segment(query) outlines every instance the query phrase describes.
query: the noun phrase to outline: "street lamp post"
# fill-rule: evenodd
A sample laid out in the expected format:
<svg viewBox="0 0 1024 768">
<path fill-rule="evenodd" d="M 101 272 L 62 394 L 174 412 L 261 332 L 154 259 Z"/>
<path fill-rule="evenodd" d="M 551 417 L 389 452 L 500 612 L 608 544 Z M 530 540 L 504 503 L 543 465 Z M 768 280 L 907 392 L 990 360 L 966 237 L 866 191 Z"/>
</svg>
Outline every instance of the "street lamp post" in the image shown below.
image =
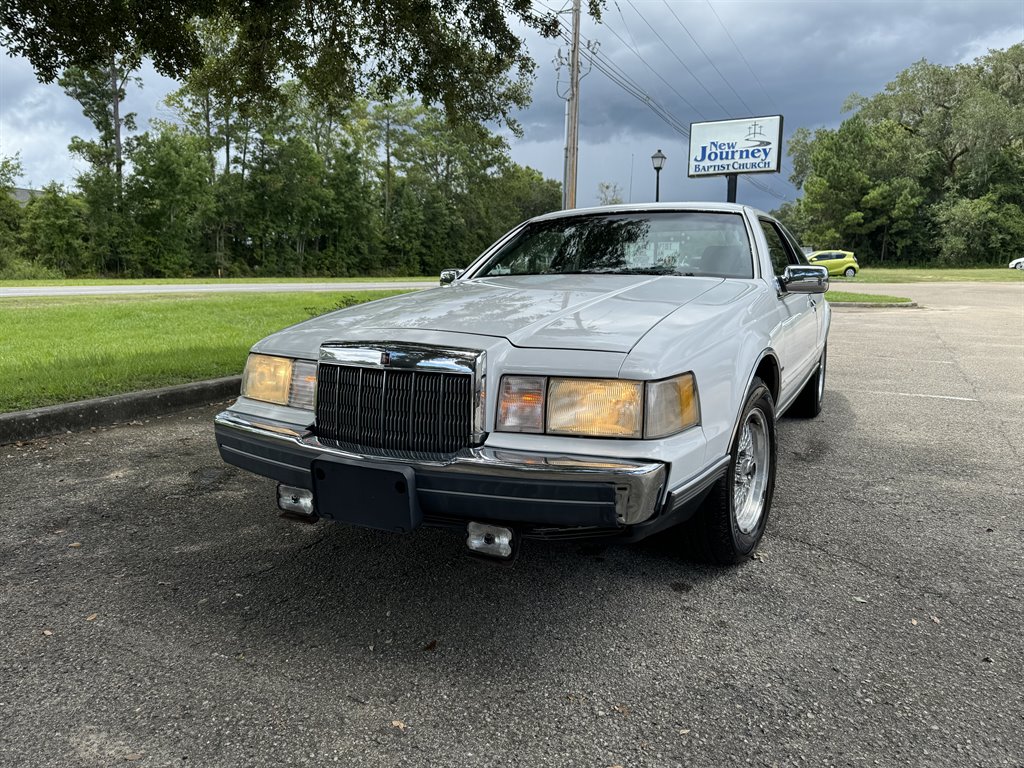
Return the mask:
<svg viewBox="0 0 1024 768">
<path fill-rule="evenodd" d="M 656 185 L 655 202 L 660 202 L 660 173 L 666 161 L 667 157 L 659 148 L 651 157 L 653 167 L 656 173 Z"/>
</svg>

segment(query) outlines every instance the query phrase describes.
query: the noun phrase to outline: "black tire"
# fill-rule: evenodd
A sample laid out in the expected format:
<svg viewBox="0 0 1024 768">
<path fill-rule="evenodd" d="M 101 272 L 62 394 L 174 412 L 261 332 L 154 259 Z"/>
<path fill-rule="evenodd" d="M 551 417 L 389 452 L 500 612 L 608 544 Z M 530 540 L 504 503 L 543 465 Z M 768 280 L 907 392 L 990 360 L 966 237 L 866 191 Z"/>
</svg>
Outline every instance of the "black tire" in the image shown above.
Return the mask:
<svg viewBox="0 0 1024 768">
<path fill-rule="evenodd" d="M 821 411 L 825 384 L 827 356 L 827 345 L 823 350 L 816 372 L 805 385 L 786 413 L 787 415 L 799 418 L 815 418 Z"/>
<path fill-rule="evenodd" d="M 705 554 L 710 561 L 723 565 L 735 564 L 749 558 L 762 538 L 768 520 L 774 489 L 777 449 L 776 442 L 774 401 L 768 388 L 759 378 L 755 378 L 748 392 L 730 453 L 731 459 L 725 476 L 714 485 L 698 513 L 694 532 L 701 540 Z M 737 472 L 744 469 L 740 464 L 740 448 L 746 425 L 756 418 L 764 429 L 764 446 L 767 452 L 767 468 L 759 467 L 763 472 L 763 489 L 756 485 L 750 497 L 760 497 L 760 513 L 754 522 L 747 516 L 745 526 L 736 518 L 739 511 L 735 506 Z M 750 478 L 749 464 L 745 468 Z M 745 503 L 742 510 L 748 509 Z"/>
<path fill-rule="evenodd" d="M 852 278 L 856 276 L 857 272 L 854 267 L 847 267 L 844 272 L 844 276 L 848 278 Z"/>
</svg>

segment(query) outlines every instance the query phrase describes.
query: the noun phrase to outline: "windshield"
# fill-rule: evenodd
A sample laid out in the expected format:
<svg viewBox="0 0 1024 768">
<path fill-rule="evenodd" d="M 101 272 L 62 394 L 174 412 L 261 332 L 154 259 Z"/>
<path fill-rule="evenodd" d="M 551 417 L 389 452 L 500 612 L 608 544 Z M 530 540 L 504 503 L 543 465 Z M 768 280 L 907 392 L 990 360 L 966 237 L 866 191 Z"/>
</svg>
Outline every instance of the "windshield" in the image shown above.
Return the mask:
<svg viewBox="0 0 1024 768">
<path fill-rule="evenodd" d="M 751 251 L 742 216 L 734 213 L 688 212 L 641 212 L 633 213 L 583 216 L 530 223 L 498 251 L 475 277 L 490 277 L 508 275 L 572 274 L 586 273 L 706 276 L 753 278 Z"/>
</svg>

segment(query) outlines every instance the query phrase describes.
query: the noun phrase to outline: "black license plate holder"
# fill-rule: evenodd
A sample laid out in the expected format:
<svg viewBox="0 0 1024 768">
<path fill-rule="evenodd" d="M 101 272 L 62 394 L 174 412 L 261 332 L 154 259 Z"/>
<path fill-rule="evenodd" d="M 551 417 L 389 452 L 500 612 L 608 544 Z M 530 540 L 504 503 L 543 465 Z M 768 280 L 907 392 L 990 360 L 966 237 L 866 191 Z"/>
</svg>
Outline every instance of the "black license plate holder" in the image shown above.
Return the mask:
<svg viewBox="0 0 1024 768">
<path fill-rule="evenodd" d="M 314 460 L 312 466 L 314 500 L 318 514 L 339 522 L 381 530 L 403 533 L 413 530 L 422 523 L 422 513 L 417 498 L 414 471 L 408 467 L 351 461 L 331 457 Z"/>
</svg>

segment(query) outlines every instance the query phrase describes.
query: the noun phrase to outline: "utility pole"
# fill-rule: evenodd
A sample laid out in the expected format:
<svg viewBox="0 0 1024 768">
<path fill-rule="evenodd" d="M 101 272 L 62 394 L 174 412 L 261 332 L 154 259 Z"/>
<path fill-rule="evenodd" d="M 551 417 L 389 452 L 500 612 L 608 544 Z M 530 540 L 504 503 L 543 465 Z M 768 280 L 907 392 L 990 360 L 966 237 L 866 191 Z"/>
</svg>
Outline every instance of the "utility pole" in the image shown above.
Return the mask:
<svg viewBox="0 0 1024 768">
<path fill-rule="evenodd" d="M 573 9 L 572 42 L 570 57 L 570 89 L 566 119 L 567 123 L 566 132 L 565 163 L 563 182 L 563 209 L 576 208 L 578 152 L 579 90 L 580 75 L 579 58 L 579 48 L 581 5 L 581 0 L 573 0 Z"/>
<path fill-rule="evenodd" d="M 111 54 L 109 73 L 110 77 L 111 100 L 114 140 L 114 166 L 117 198 L 116 205 L 120 208 L 123 186 L 123 166 L 121 132 L 122 120 L 120 116 L 120 85 L 117 67 L 116 54 Z"/>
</svg>

